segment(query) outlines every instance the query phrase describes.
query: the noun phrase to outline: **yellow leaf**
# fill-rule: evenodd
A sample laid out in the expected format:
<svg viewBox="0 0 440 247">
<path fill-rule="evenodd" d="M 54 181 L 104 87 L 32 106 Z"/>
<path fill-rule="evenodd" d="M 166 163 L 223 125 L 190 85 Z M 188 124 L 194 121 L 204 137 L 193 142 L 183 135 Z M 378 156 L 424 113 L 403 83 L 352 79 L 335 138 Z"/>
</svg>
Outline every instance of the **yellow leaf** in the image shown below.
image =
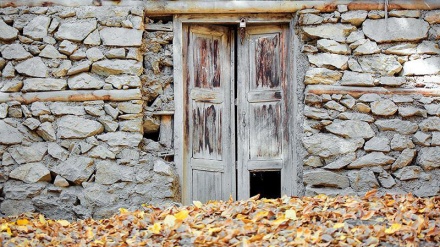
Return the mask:
<svg viewBox="0 0 440 247">
<path fill-rule="evenodd" d="M 92 239 L 94 236 L 92 229 L 93 228 L 87 227 L 86 234 L 87 239 Z"/>
<path fill-rule="evenodd" d="M 259 212 L 255 215 L 253 220 L 256 221 L 257 221 L 267 216 L 269 212 L 265 211 L 261 211 Z"/>
<path fill-rule="evenodd" d="M 58 221 L 55 221 L 64 227 L 66 227 L 70 225 L 70 222 L 66 220 L 56 220 Z"/>
<path fill-rule="evenodd" d="M 29 224 L 29 221 L 26 219 L 21 219 L 17 220 L 16 224 L 19 226 L 25 226 Z"/>
<path fill-rule="evenodd" d="M 39 215 L 39 220 L 41 224 L 46 224 L 46 221 L 44 215 L 39 214 L 41 215 Z"/>
<path fill-rule="evenodd" d="M 154 225 L 149 227 L 148 229 L 154 234 L 159 234 L 161 229 L 161 225 L 159 223 L 155 223 Z"/>
<path fill-rule="evenodd" d="M 200 208 L 204 205 L 199 201 L 193 201 L 193 204 L 198 208 Z"/>
<path fill-rule="evenodd" d="M 129 211 L 125 208 L 119 208 L 119 212 L 122 214 L 128 213 Z"/>
<path fill-rule="evenodd" d="M 345 224 L 343 223 L 337 223 L 333 225 L 333 228 L 338 229 L 344 227 Z"/>
<path fill-rule="evenodd" d="M 392 224 L 389 228 L 388 227 L 385 231 L 386 234 L 392 234 L 400 230 L 402 226 L 401 224 L 396 223 Z"/>
<path fill-rule="evenodd" d="M 174 217 L 179 220 L 183 220 L 182 221 L 186 219 L 187 218 L 189 214 L 188 210 L 183 210 L 179 212 L 175 214 L 174 213 Z"/>
<path fill-rule="evenodd" d="M 171 215 L 167 215 L 164 220 L 164 224 L 168 226 L 169 227 L 173 227 L 175 224 L 176 217 L 175 217 Z"/>
<path fill-rule="evenodd" d="M 219 227 L 215 227 L 217 228 L 211 228 L 208 230 L 209 234 L 220 232 L 222 229 Z"/>
<path fill-rule="evenodd" d="M 6 232 L 10 237 L 12 234 L 11 229 L 9 227 L 7 223 L 3 223 L 5 224 L 1 224 L 0 227 L 0 232 L 6 231 Z"/>
<path fill-rule="evenodd" d="M 295 220 L 297 219 L 296 212 L 295 210 L 286 210 L 285 214 L 285 218 L 288 219 Z"/>
</svg>

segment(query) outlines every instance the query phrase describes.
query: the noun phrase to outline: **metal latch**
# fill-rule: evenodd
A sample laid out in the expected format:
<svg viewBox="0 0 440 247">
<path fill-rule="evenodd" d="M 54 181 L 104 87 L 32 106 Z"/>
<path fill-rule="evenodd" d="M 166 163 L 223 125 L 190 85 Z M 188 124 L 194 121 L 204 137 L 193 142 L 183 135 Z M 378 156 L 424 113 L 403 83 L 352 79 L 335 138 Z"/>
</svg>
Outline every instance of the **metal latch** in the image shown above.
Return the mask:
<svg viewBox="0 0 440 247">
<path fill-rule="evenodd" d="M 246 22 L 246 18 L 242 17 L 240 20 L 239 27 L 240 40 L 242 45 L 243 45 L 244 40 L 245 36 Z"/>
</svg>

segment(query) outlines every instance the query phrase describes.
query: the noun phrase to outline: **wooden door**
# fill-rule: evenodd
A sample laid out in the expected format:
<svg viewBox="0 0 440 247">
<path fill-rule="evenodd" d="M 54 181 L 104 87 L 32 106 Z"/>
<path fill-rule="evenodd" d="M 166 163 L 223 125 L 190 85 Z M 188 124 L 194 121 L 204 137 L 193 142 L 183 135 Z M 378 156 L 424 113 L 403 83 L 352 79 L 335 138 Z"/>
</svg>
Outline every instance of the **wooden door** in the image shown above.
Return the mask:
<svg viewBox="0 0 440 247">
<path fill-rule="evenodd" d="M 287 80 L 288 56 L 288 25 L 261 25 L 247 27 L 243 42 L 238 42 L 238 67 L 237 71 L 238 89 L 238 150 L 238 199 L 245 199 L 250 197 L 250 172 L 261 171 L 281 171 L 281 194 L 292 195 L 292 182 L 295 181 L 292 166 L 290 162 L 288 113 L 291 109 L 288 105 L 290 92 Z"/>
<path fill-rule="evenodd" d="M 227 27 L 210 25 L 184 25 L 182 30 L 185 37 L 183 41 L 183 59 L 184 63 L 183 68 L 184 81 L 186 85 L 185 97 L 184 136 L 184 142 L 186 169 L 184 173 L 184 195 L 189 201 L 196 200 L 204 202 L 211 200 L 226 200 L 231 196 L 235 197 L 235 152 L 234 148 L 235 144 L 234 129 L 231 125 L 234 120 L 232 99 L 234 95 L 233 87 L 231 87 L 234 83 L 232 70 L 233 63 L 231 59 L 233 50 L 233 38 L 231 30 Z"/>
</svg>

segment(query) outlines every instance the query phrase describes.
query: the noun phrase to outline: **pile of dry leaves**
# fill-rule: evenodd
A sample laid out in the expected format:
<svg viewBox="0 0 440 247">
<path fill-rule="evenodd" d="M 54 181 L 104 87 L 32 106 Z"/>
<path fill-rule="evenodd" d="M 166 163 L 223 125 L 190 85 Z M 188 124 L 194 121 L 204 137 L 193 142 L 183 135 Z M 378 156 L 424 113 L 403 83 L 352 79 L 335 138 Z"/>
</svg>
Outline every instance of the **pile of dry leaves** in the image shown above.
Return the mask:
<svg viewBox="0 0 440 247">
<path fill-rule="evenodd" d="M 243 201 L 213 201 L 205 204 L 195 201 L 191 206 L 162 209 L 144 205 L 145 210 L 131 212 L 120 208 L 120 213 L 108 219 L 100 220 L 87 219 L 71 223 L 65 220 L 51 220 L 37 214 L 28 214 L 0 219 L 0 245 L 5 246 L 286 246 L 376 246 L 380 245 L 425 246 L 440 246 L 440 197 L 418 198 L 411 195 L 387 195 L 380 197 L 376 196 L 374 191 L 370 191 L 363 198 L 347 196 L 329 197 L 323 195 L 302 198 L 284 197 L 277 199 L 261 199 L 253 198 Z"/>
</svg>

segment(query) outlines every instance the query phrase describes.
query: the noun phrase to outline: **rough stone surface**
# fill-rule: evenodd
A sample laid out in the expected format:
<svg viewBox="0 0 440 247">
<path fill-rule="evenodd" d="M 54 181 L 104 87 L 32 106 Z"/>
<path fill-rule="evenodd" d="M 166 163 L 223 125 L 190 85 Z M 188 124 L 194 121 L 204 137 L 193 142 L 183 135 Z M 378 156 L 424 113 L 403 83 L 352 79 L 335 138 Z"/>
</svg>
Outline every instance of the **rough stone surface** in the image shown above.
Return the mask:
<svg viewBox="0 0 440 247">
<path fill-rule="evenodd" d="M 381 75 L 387 75 L 392 76 L 398 73 L 402 70 L 402 66 L 397 60 L 394 56 L 391 56 L 382 54 L 379 54 L 375 55 L 371 55 L 361 56 L 357 59 L 361 67 L 363 72 L 372 73 L 377 73 Z"/>
<path fill-rule="evenodd" d="M 363 31 L 367 37 L 375 41 L 380 43 L 394 41 L 417 41 L 427 37 L 428 33 L 429 25 L 426 21 L 418 19 L 410 18 L 396 18 L 392 17 L 387 19 L 388 20 L 382 19 L 374 20 L 368 19 L 364 21 L 362 25 Z M 409 27 L 419 27 L 417 28 L 407 28 Z"/>
<path fill-rule="evenodd" d="M 1 54 L 4 59 L 6 59 L 13 60 L 11 59 L 17 60 L 21 60 L 26 59 L 32 57 L 32 54 L 25 50 L 21 44 L 11 44 L 9 45 L 5 45 L 0 48 Z"/>
<path fill-rule="evenodd" d="M 100 31 L 100 36 L 104 45 L 111 46 L 120 46 L 124 47 L 127 46 L 140 46 L 142 43 L 142 33 L 144 33 L 140 30 L 131 29 L 123 28 L 114 28 L 108 27 L 101 30 Z"/>
<path fill-rule="evenodd" d="M 436 24 L 440 23 L 440 10 L 435 10 L 431 11 L 428 11 L 425 16 L 424 19 L 431 24 Z"/>
<path fill-rule="evenodd" d="M 44 49 L 40 52 L 39 56 L 41 57 L 55 59 L 62 59 L 66 58 L 66 55 L 61 54 L 53 45 L 46 45 Z"/>
<path fill-rule="evenodd" d="M 71 156 L 66 160 L 60 163 L 58 166 L 54 167 L 52 171 L 68 180 L 69 181 L 79 185 L 83 182 L 87 181 L 95 170 L 94 160 L 90 158 L 81 156 Z"/>
<path fill-rule="evenodd" d="M 113 75 L 126 74 L 131 75 L 135 75 L 139 76 L 142 72 L 142 65 L 141 63 L 136 61 L 137 60 L 104 60 L 93 63 L 92 68 L 92 72 L 97 74 L 106 76 Z"/>
<path fill-rule="evenodd" d="M 379 129 L 381 131 L 396 131 L 401 134 L 407 135 L 408 134 L 414 134 L 418 129 L 418 124 L 410 121 L 405 121 L 398 119 L 389 119 L 387 120 L 378 120 L 374 123 Z"/>
<path fill-rule="evenodd" d="M 317 48 L 322 51 L 336 54 L 347 55 L 351 54 L 351 50 L 350 49 L 347 45 L 343 44 L 341 44 L 333 40 L 325 39 L 321 39 L 317 41 Z"/>
<path fill-rule="evenodd" d="M 348 71 L 345 71 L 341 81 L 340 82 L 341 85 L 348 86 L 374 86 L 374 83 L 373 78 L 371 74 L 364 73 L 360 73 Z"/>
<path fill-rule="evenodd" d="M 421 148 L 419 153 L 417 157 L 417 164 L 418 164 L 425 170 L 430 170 L 435 169 L 440 167 L 440 147 L 424 147 L 426 148 Z"/>
<path fill-rule="evenodd" d="M 367 170 L 361 170 L 359 171 L 350 171 L 348 174 L 348 178 L 350 182 L 351 187 L 356 191 L 368 191 L 379 187 L 379 184 L 375 176 L 373 171 Z"/>
<path fill-rule="evenodd" d="M 304 111 L 304 115 L 307 117 L 314 119 L 320 120 L 327 119 L 331 119 L 331 118 L 326 110 L 324 109 L 317 108 L 313 107 L 305 106 Z"/>
<path fill-rule="evenodd" d="M 417 131 L 419 132 L 416 132 L 412 139 L 413 139 L 414 143 L 418 145 L 425 146 L 430 146 L 430 142 L 431 134 L 428 134 L 421 131 Z"/>
<path fill-rule="evenodd" d="M 341 69 L 345 69 L 347 68 L 348 56 L 335 54 L 324 53 L 321 53 L 317 54 L 309 54 L 308 56 L 309 62 L 319 67 L 324 67 Z"/>
<path fill-rule="evenodd" d="M 401 168 L 408 166 L 413 160 L 416 154 L 416 150 L 407 148 L 406 150 L 405 148 L 392 165 L 390 169 L 394 171 Z"/>
<path fill-rule="evenodd" d="M 117 182 L 130 182 L 134 180 L 135 174 L 135 170 L 131 167 L 116 164 L 115 162 L 107 161 L 96 161 L 96 175 L 95 182 L 100 184 L 109 185 L 113 184 Z"/>
<path fill-rule="evenodd" d="M 383 100 L 372 102 L 371 105 L 371 109 L 373 114 L 381 116 L 390 116 L 397 112 L 398 108 L 394 102 L 390 100 L 386 99 L 387 100 Z"/>
<path fill-rule="evenodd" d="M 57 133 L 58 137 L 66 139 L 71 138 L 83 138 L 96 135 L 104 131 L 104 127 L 99 122 L 75 116 L 68 115 L 60 118 L 58 122 L 58 129 Z"/>
<path fill-rule="evenodd" d="M 89 34 L 94 30 L 96 29 L 97 25 L 97 24 L 96 20 L 89 20 L 91 21 L 87 21 L 68 23 L 63 23 L 59 26 L 58 30 L 55 35 L 56 38 L 61 40 L 66 39 L 64 40 L 77 41 L 83 41 L 87 36 Z"/>
<path fill-rule="evenodd" d="M 31 20 L 23 29 L 23 35 L 27 36 L 35 40 L 41 40 L 48 35 L 47 34 L 47 33 L 49 25 L 51 20 L 49 17 L 45 16 L 37 16 Z"/>
<path fill-rule="evenodd" d="M 17 38 L 18 34 L 18 30 L 8 25 L 1 19 L 0 20 L 0 40 L 7 41 L 15 40 Z"/>
<path fill-rule="evenodd" d="M 40 124 L 37 130 L 36 131 L 38 135 L 42 137 L 45 141 L 56 141 L 56 136 L 55 131 L 53 127 L 52 123 L 48 122 L 43 122 L 45 123 Z"/>
<path fill-rule="evenodd" d="M 312 156 L 308 157 L 305 161 L 304 159 L 304 165 L 312 167 L 322 167 L 323 165 L 323 164 L 320 157 L 316 156 Z"/>
<path fill-rule="evenodd" d="M 409 106 L 405 106 L 407 107 L 399 107 L 398 110 L 400 116 L 405 117 L 411 117 L 416 116 L 427 117 L 427 111 L 423 109 L 421 109 L 417 107 Z M 426 104 L 425 107 L 426 109 Z M 432 115 L 434 115 L 433 113 Z"/>
<path fill-rule="evenodd" d="M 126 87 L 133 88 L 139 87 L 141 86 L 141 82 L 139 77 L 137 76 L 122 75 L 118 76 L 112 75 L 105 79 L 105 82 L 108 83 L 112 84 L 114 88 L 119 89 L 120 89 L 126 86 Z"/>
<path fill-rule="evenodd" d="M 320 186 L 343 188 L 347 188 L 349 185 L 349 181 L 347 177 L 338 174 L 333 172 L 322 170 L 319 170 L 315 171 L 308 171 L 304 172 L 304 176 L 303 179 L 305 184 L 313 187 Z"/>
<path fill-rule="evenodd" d="M 18 144 L 22 142 L 24 137 L 22 133 L 12 126 L 6 123 L 4 120 L 0 120 L 0 136 L 3 138 L 0 138 L 0 144 L 10 145 L 13 144 Z"/>
<path fill-rule="evenodd" d="M 416 179 L 420 177 L 422 172 L 423 172 L 422 168 L 418 166 L 408 166 L 400 169 L 393 173 L 393 175 L 402 181 Z"/>
<path fill-rule="evenodd" d="M 19 180 L 20 180 L 26 183 L 34 183 L 42 181 L 47 181 L 47 182 L 51 181 L 51 177 L 50 172 L 43 163 L 28 163 L 24 164 L 13 170 L 10 172 L 9 177 Z"/>
<path fill-rule="evenodd" d="M 322 134 L 318 133 L 309 137 L 303 137 L 303 143 L 307 151 L 311 154 L 326 158 L 331 156 L 350 153 L 355 151 L 364 144 L 362 140 L 349 140 L 342 138 L 329 134 Z"/>
<path fill-rule="evenodd" d="M 169 176 L 173 175 L 173 170 L 170 165 L 162 160 L 158 159 L 154 161 L 154 164 L 153 171 L 156 173 Z"/>
<path fill-rule="evenodd" d="M 388 138 L 386 137 L 373 137 L 365 143 L 364 150 L 369 151 L 373 151 L 388 152 L 391 150 L 390 147 L 390 142 Z"/>
<path fill-rule="evenodd" d="M 366 55 L 375 54 L 380 52 L 380 50 L 376 42 L 373 42 L 369 40 L 367 40 L 367 41 L 357 47 L 353 52 L 354 55 Z"/>
<path fill-rule="evenodd" d="M 348 154 L 343 156 L 332 162 L 323 167 L 324 169 L 335 170 L 341 169 L 345 167 L 356 159 L 356 155 L 353 151 L 353 153 L 348 153 Z"/>
<path fill-rule="evenodd" d="M 84 106 L 72 105 L 68 104 L 70 103 L 64 102 L 55 102 L 51 104 L 50 105 L 50 110 L 52 113 L 52 114 L 57 116 L 64 115 L 76 115 L 80 116 L 81 115 L 85 115 L 85 111 L 83 107 Z"/>
<path fill-rule="evenodd" d="M 48 154 L 54 158 L 59 160 L 64 161 L 68 158 L 69 152 L 56 143 L 52 142 L 48 143 Z"/>
<path fill-rule="evenodd" d="M 139 133 L 119 132 L 114 132 L 112 133 L 108 133 L 102 134 L 97 136 L 97 138 L 103 141 L 107 142 L 108 145 L 113 146 L 122 146 L 137 147 L 141 141 L 143 136 Z"/>
<path fill-rule="evenodd" d="M 321 24 L 323 25 L 311 26 L 303 27 L 303 29 L 304 33 L 313 38 L 323 38 L 330 39 L 334 40 L 338 42 L 345 42 L 346 38 L 352 31 L 356 30 L 356 27 L 348 24 Z"/>
<path fill-rule="evenodd" d="M 341 22 L 344 23 L 351 23 L 352 25 L 359 26 L 363 23 L 367 16 L 368 12 L 364 10 L 358 10 L 356 11 L 349 11 L 342 14 L 341 15 Z"/>
<path fill-rule="evenodd" d="M 47 144 L 43 142 L 36 142 L 28 146 L 15 146 L 9 149 L 9 152 L 13 158 L 18 164 L 22 164 L 34 162 L 38 162 L 42 160 L 44 156 L 47 152 Z"/>
<path fill-rule="evenodd" d="M 16 71 L 21 74 L 32 77 L 47 77 L 48 71 L 48 69 L 40 57 L 35 57 L 26 60 L 20 63 L 15 66 Z"/>
<path fill-rule="evenodd" d="M 394 150 L 401 151 L 408 148 L 414 148 L 415 146 L 414 144 L 408 136 L 397 134 L 395 134 L 392 139 L 391 142 L 391 149 Z"/>
<path fill-rule="evenodd" d="M 351 169 L 358 168 L 369 167 L 378 166 L 382 166 L 392 164 L 395 160 L 394 158 L 386 155 L 381 152 L 373 152 L 359 158 L 355 161 L 348 165 L 347 168 Z"/>
<path fill-rule="evenodd" d="M 354 120 L 348 120 L 344 121 L 336 120 L 333 123 L 325 127 L 326 130 L 334 134 L 336 134 L 343 137 L 352 138 L 370 138 L 374 136 L 375 134 L 374 132 L 368 123 L 362 121 Z"/>
<path fill-rule="evenodd" d="M 438 117 L 430 117 L 425 119 L 419 124 L 419 126 L 421 131 L 427 132 L 430 131 L 440 131 L 440 118 Z"/>
<path fill-rule="evenodd" d="M 70 89 L 98 89 L 102 88 L 105 83 L 105 82 L 98 78 L 94 77 L 87 73 L 83 73 L 76 75 L 68 79 L 68 84 Z"/>
<path fill-rule="evenodd" d="M 67 85 L 66 79 L 41 78 L 32 78 L 30 79 L 26 79 L 22 82 L 24 83 L 22 90 L 23 92 L 44 91 L 56 91 L 65 89 Z"/>
<path fill-rule="evenodd" d="M 69 186 L 69 182 L 66 179 L 59 175 L 58 174 L 55 178 L 54 183 L 55 186 L 60 187 L 67 187 Z"/>
<path fill-rule="evenodd" d="M 338 115 L 338 119 L 347 120 L 357 120 L 366 122 L 370 123 L 374 122 L 374 118 L 367 114 L 362 113 L 350 112 L 344 112 Z"/>
<path fill-rule="evenodd" d="M 438 74 L 440 71 L 440 57 L 432 57 L 424 59 L 419 59 L 406 62 L 403 67 L 403 75 L 407 76 L 416 75 L 429 75 Z"/>
</svg>

